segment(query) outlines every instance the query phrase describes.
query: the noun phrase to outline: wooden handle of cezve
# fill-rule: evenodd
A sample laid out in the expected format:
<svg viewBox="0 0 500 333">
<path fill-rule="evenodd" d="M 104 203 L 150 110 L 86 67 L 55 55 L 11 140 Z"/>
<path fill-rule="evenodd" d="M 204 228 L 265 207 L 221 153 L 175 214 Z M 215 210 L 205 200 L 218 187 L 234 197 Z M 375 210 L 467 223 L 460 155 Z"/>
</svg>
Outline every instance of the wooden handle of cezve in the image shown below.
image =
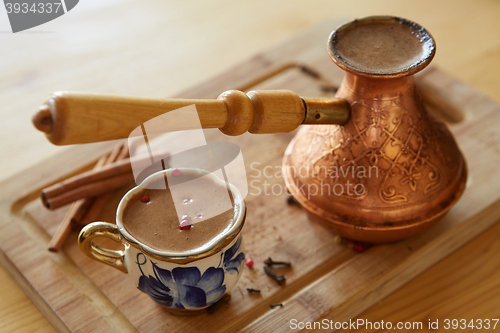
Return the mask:
<svg viewBox="0 0 500 333">
<path fill-rule="evenodd" d="M 291 91 L 284 90 L 251 91 L 246 94 L 235 89 L 223 93 L 216 99 L 158 99 L 74 92 L 56 92 L 49 96 L 32 119 L 36 128 L 45 133 L 49 141 L 57 145 L 78 144 L 127 138 L 133 130 L 152 118 L 182 107 L 195 104 L 202 128 L 218 128 L 227 135 L 240 135 L 247 131 L 258 134 L 291 132 L 302 124 L 343 124 L 348 121 L 350 114 L 350 106 L 345 100 L 337 99 L 302 98 Z"/>
</svg>

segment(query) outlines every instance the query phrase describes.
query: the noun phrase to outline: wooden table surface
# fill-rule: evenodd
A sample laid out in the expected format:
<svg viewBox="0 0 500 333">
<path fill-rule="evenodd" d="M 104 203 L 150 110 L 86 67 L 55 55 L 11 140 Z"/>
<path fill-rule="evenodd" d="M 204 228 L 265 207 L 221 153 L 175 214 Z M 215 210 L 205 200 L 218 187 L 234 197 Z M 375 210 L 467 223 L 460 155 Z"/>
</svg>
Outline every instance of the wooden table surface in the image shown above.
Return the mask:
<svg viewBox="0 0 500 333">
<path fill-rule="evenodd" d="M 437 40 L 437 53 L 433 64 L 499 102 L 500 98 L 500 2 L 493 0 L 465 1 L 450 0 L 392 1 L 319 1 L 279 0 L 229 1 L 225 0 L 197 1 L 152 0 L 146 1 L 117 0 L 113 1 L 85 0 L 67 14 L 53 21 L 22 33 L 12 35 L 4 9 L 0 9 L 0 109 L 3 128 L 0 134 L 0 180 L 5 179 L 68 148 L 54 147 L 31 126 L 30 117 L 48 94 L 56 90 L 73 90 L 128 94 L 153 97 L 171 96 L 244 60 L 302 29 L 333 16 L 349 19 L 370 15 L 390 14 L 408 18 L 425 26 Z M 446 319 L 475 319 L 500 318 L 500 223 L 406 285 L 358 317 L 372 321 L 427 321 L 428 317 Z M 38 332 L 53 331 L 52 327 L 4 270 L 0 267 L 0 332 Z"/>
</svg>

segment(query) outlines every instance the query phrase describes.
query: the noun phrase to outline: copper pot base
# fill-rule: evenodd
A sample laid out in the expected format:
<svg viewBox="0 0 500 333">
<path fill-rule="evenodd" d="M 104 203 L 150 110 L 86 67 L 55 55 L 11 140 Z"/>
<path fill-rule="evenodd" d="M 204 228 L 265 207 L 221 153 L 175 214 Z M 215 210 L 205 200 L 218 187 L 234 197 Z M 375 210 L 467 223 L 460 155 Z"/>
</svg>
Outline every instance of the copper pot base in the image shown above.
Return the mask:
<svg viewBox="0 0 500 333">
<path fill-rule="evenodd" d="M 438 213 L 420 220 L 406 221 L 401 221 L 400 223 L 389 226 L 377 225 L 379 226 L 369 226 L 351 223 L 347 220 L 342 220 L 333 214 L 329 213 L 314 205 L 304 197 L 295 196 L 295 197 L 310 219 L 321 224 L 335 233 L 348 239 L 373 244 L 379 244 L 396 242 L 416 235 L 426 230 L 442 219 L 460 198 L 466 186 L 467 178 L 467 170 L 465 167 L 454 195 L 450 199 L 449 203 Z"/>
</svg>

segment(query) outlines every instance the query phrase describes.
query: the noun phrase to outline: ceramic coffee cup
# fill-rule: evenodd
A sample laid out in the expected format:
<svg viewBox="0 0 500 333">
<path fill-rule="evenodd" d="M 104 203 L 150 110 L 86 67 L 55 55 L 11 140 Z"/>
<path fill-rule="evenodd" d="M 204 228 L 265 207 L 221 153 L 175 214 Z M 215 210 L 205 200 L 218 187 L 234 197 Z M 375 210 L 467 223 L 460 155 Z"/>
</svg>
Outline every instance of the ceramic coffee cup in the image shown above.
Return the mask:
<svg viewBox="0 0 500 333">
<path fill-rule="evenodd" d="M 129 275 L 138 289 L 147 294 L 155 301 L 164 306 L 171 312 L 178 314 L 190 314 L 208 307 L 218 301 L 224 294 L 234 287 L 242 272 L 245 256 L 240 232 L 244 224 L 246 216 L 246 207 L 240 192 L 235 186 L 228 184 L 235 202 L 239 202 L 240 208 L 236 214 L 234 223 L 205 246 L 196 252 L 191 251 L 188 255 L 157 250 L 139 241 L 123 227 L 123 212 L 131 198 L 139 191 L 155 181 L 171 174 L 173 170 L 164 170 L 148 177 L 138 186 L 129 191 L 119 203 L 116 215 L 116 224 L 101 222 L 93 222 L 81 230 L 78 240 L 81 251 L 90 258 L 113 267 Z M 93 243 L 97 237 L 107 238 L 124 245 L 122 250 L 106 249 Z M 195 172 L 211 177 L 217 182 L 225 186 L 225 182 L 216 176 L 200 169 L 180 169 L 181 172 Z"/>
</svg>

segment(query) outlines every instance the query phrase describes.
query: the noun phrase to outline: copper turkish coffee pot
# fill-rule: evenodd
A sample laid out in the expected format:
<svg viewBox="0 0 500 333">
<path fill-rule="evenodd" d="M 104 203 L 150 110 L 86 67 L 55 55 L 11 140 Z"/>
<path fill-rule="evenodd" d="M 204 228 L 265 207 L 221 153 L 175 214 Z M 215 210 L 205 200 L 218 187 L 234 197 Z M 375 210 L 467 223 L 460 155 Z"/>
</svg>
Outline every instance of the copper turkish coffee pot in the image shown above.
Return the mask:
<svg viewBox="0 0 500 333">
<path fill-rule="evenodd" d="M 215 100 L 154 99 L 80 93 L 58 92 L 51 95 L 33 117 L 34 126 L 44 132 L 52 143 L 62 145 L 127 138 L 134 129 L 146 121 L 164 113 L 195 103 L 202 128 L 218 128 L 227 135 L 240 135 L 247 131 L 258 134 L 291 132 L 304 123 L 316 126 L 302 126 L 286 150 L 283 162 L 283 172 L 286 186 L 311 218 L 322 223 L 340 235 L 351 239 L 373 243 L 393 242 L 412 236 L 428 228 L 441 218 L 455 203 L 463 193 L 467 177 L 465 161 L 452 135 L 444 124 L 426 110 L 415 88 L 413 75 L 427 66 L 435 55 L 435 43 L 431 35 L 418 24 L 397 17 L 377 16 L 352 21 L 336 29 L 329 38 L 328 51 L 333 61 L 347 73 L 334 99 L 314 99 L 302 98 L 288 90 L 252 91 L 247 94 L 234 90 L 223 93 Z"/>
</svg>

